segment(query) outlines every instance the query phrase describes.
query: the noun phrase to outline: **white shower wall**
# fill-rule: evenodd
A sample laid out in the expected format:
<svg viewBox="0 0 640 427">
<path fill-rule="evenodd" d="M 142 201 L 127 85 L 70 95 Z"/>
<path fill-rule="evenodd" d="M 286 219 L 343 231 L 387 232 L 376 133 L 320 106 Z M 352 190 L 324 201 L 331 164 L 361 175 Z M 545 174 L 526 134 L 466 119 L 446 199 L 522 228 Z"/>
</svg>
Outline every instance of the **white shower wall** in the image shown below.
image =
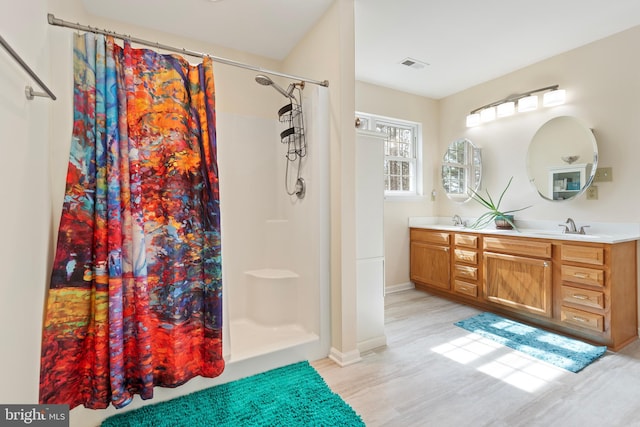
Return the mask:
<svg viewBox="0 0 640 427">
<path fill-rule="evenodd" d="M 276 110 L 271 119 L 220 113 L 217 118 L 221 203 L 225 316 L 224 352 L 226 361 L 232 362 L 284 349 L 295 359 L 314 359 L 326 356 L 329 348 L 328 175 L 328 123 L 326 89 L 308 86 L 304 91 L 304 108 L 308 154 L 302 161 L 301 175 L 308 186 L 304 199 L 287 195 L 284 184 L 286 145 L 281 143 L 279 135 L 286 125 L 278 123 Z M 266 96 L 279 96 L 276 91 Z M 296 174 L 290 163 L 289 172 Z M 283 96 L 282 106 L 288 101 Z M 271 276 L 285 276 L 280 279 Z"/>
</svg>

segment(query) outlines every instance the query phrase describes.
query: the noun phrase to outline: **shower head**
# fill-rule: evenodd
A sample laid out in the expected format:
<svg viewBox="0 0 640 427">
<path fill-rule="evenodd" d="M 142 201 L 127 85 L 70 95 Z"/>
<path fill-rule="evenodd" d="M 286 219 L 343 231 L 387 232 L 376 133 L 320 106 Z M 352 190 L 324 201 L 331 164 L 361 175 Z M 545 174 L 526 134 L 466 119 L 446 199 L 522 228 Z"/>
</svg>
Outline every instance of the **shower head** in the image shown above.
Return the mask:
<svg viewBox="0 0 640 427">
<path fill-rule="evenodd" d="M 285 97 L 295 99 L 292 94 L 293 90 L 295 86 L 293 84 L 289 86 L 288 91 L 286 91 L 278 85 L 270 78 L 264 75 L 257 75 L 255 78 L 256 82 L 262 85 L 267 86 L 272 86 Z"/>
<path fill-rule="evenodd" d="M 273 84 L 274 83 L 268 76 L 262 75 L 257 75 L 255 78 L 256 82 L 262 85 L 268 86 Z"/>
</svg>

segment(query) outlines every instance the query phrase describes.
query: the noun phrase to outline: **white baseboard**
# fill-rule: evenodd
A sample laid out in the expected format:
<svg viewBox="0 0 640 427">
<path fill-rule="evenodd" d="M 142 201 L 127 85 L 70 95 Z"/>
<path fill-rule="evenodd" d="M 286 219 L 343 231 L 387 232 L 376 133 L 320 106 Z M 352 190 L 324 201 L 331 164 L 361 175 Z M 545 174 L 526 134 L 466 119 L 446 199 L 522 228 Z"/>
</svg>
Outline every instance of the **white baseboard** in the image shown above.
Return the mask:
<svg viewBox="0 0 640 427">
<path fill-rule="evenodd" d="M 411 289 L 415 289 L 414 283 L 410 282 L 405 282 L 407 283 L 402 283 L 389 286 L 388 285 L 385 289 L 385 293 L 393 293 Z"/>
<path fill-rule="evenodd" d="M 346 353 L 343 353 L 332 347 L 328 357 L 341 367 L 344 367 L 361 361 L 360 351 L 356 350 L 350 351 Z"/>
<path fill-rule="evenodd" d="M 361 353 L 380 347 L 383 347 L 387 345 L 387 340 L 385 334 L 377 337 L 360 342 L 357 344 L 358 350 Z"/>
</svg>

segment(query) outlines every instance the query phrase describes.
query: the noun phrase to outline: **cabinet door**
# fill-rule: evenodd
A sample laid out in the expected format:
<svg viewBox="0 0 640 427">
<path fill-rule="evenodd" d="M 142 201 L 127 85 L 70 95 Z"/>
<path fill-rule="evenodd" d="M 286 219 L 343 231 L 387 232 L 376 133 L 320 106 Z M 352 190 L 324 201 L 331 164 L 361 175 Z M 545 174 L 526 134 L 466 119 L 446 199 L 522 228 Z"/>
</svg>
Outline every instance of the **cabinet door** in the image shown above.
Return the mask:
<svg viewBox="0 0 640 427">
<path fill-rule="evenodd" d="M 484 280 L 485 298 L 490 302 L 547 317 L 552 317 L 552 269 L 550 260 L 537 259 L 503 254 L 484 252 Z"/>
<path fill-rule="evenodd" d="M 443 289 L 450 289 L 450 256 L 449 247 L 444 246 L 432 245 L 419 242 L 411 242 L 410 249 L 410 264 L 411 280 Z"/>
</svg>

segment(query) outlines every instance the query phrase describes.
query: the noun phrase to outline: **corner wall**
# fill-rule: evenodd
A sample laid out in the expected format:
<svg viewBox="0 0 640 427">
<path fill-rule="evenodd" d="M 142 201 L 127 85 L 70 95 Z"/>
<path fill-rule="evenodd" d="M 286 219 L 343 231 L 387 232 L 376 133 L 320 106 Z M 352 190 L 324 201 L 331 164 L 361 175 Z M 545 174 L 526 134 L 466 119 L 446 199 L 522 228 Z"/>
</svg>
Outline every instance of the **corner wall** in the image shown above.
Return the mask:
<svg viewBox="0 0 640 427">
<path fill-rule="evenodd" d="M 355 76 L 354 25 L 354 0 L 336 0 L 320 20 L 287 57 L 283 63 L 283 69 L 290 73 L 320 80 L 329 80 L 330 130 L 331 278 L 332 347 L 346 357 L 360 358 L 357 349 L 356 307 L 355 200 L 355 126 L 351 125 L 354 121 L 355 106 L 354 95 Z"/>
<path fill-rule="evenodd" d="M 360 82 L 356 86 L 356 110 L 422 122 L 423 134 L 425 193 L 436 190 L 435 204 L 428 199 L 421 203 L 385 202 L 385 250 L 387 257 L 387 286 L 404 283 L 409 275 L 408 237 L 397 237 L 408 232 L 401 222 L 408 216 L 435 216 L 450 217 L 457 214 L 467 217 L 476 217 L 483 213 L 483 208 L 472 202 L 461 204 L 450 201 L 444 195 L 440 181 L 441 159 L 448 145 L 457 138 L 468 138 L 483 149 L 483 187 L 498 195 L 512 175 L 515 179 L 502 204 L 506 210 L 532 205 L 530 209 L 518 213 L 519 218 L 529 220 L 557 220 L 562 222 L 568 217 L 574 218 L 579 225 L 595 222 L 640 222 L 640 191 L 637 187 L 637 160 L 640 156 L 640 106 L 635 99 L 640 90 L 638 71 L 640 67 L 640 26 L 628 30 L 540 62 L 504 76 L 436 101 Z M 613 167 L 613 182 L 596 183 L 600 200 L 587 200 L 584 194 L 571 201 L 552 202 L 541 199 L 528 180 L 525 163 L 528 145 L 538 128 L 551 118 L 564 115 L 577 116 L 593 128 L 599 149 L 599 165 Z M 565 105 L 515 115 L 473 128 L 465 128 L 465 118 L 470 110 L 513 94 L 552 85 L 557 84 L 568 91 Z M 423 110 L 418 105 L 427 105 Z"/>
<path fill-rule="evenodd" d="M 534 205 L 529 209 L 518 213 L 516 218 L 563 221 L 570 216 L 580 225 L 596 222 L 639 222 L 640 192 L 637 186 L 637 163 L 640 156 L 640 120 L 640 105 L 636 99 L 640 89 L 638 71 L 640 67 L 640 26 L 631 29 L 573 50 L 445 98 L 441 102 L 439 151 L 443 153 L 449 143 L 458 138 L 466 137 L 482 148 L 483 164 L 483 186 L 493 194 L 499 194 L 513 175 L 514 181 L 504 199 L 504 209 Z M 564 115 L 574 116 L 582 120 L 593 129 L 597 142 L 599 154 L 599 166 L 613 167 L 613 182 L 597 183 L 599 200 L 586 200 L 585 194 L 569 201 L 547 201 L 540 198 L 528 180 L 525 162 L 529 143 L 539 127 L 551 118 Z M 470 110 L 513 94 L 557 84 L 568 92 L 565 105 L 548 108 L 542 107 L 533 112 L 521 113 L 472 128 L 465 128 L 465 117 Z M 459 205 L 439 197 L 437 208 L 440 216 L 450 216 L 457 213 L 463 216 L 476 216 L 484 211 L 474 202 Z"/>
<path fill-rule="evenodd" d="M 2 347 L 0 354 L 0 378 L 4 379 L 0 391 L 0 402 L 4 404 L 37 402 L 38 394 L 42 314 L 48 276 L 50 237 L 50 196 L 48 180 L 50 146 L 48 137 L 50 111 L 59 103 L 46 98 L 25 99 L 24 87 L 31 84 L 35 91 L 43 91 L 4 49 L 0 47 L 0 143 L 3 161 L 0 169 L 1 199 L 0 221 L 3 225 L 0 260 L 0 340 Z M 48 47 L 46 21 L 46 1 L 35 0 L 28 2 L 12 2 L 9 11 L 6 4 L 0 18 L 1 35 L 6 41 L 53 92 L 58 95 L 56 86 L 52 84 L 49 71 L 50 57 Z"/>
<path fill-rule="evenodd" d="M 33 0 L 28 2 L 12 2 L 0 16 L 1 34 L 59 98 L 56 102 L 41 97 L 28 102 L 24 95 L 24 86 L 28 84 L 41 91 L 30 78 L 4 50 L 0 48 L 0 140 L 4 161 L 0 171 L 2 209 L 0 213 L 0 220 L 4 226 L 0 258 L 0 336 L 2 347 L 0 354 L 0 377 L 4 379 L 0 391 L 0 403 L 30 404 L 38 401 L 40 354 L 44 300 L 47 291 L 64 190 L 72 125 L 72 41 L 73 30 L 49 25 L 46 18 L 48 12 L 61 19 L 130 34 L 143 38 L 220 56 L 274 70 L 280 69 L 280 63 L 273 60 L 143 28 L 91 16 L 86 13 L 80 0 Z M 269 96 L 270 90 L 254 82 L 255 72 L 215 63 L 217 111 L 225 113 L 272 119 L 282 101 L 277 92 Z M 195 378 L 177 389 L 157 388 L 152 402 L 142 402 L 137 398 L 128 409 L 167 399 L 215 384 L 215 380 Z M 80 407 L 71 412 L 71 426 L 86 426 L 99 425 L 102 419 L 116 412 L 112 407 L 101 412 Z M 225 381 L 254 373 L 259 367 L 247 363 L 225 371 Z M 266 362 L 275 367 L 279 361 L 273 357 Z"/>
<path fill-rule="evenodd" d="M 439 122 L 438 101 L 423 97 L 359 81 L 356 84 L 356 110 L 368 113 L 422 123 L 422 157 L 424 165 L 423 184 L 424 196 L 419 200 L 410 201 L 386 199 L 384 205 L 385 279 L 386 288 L 409 283 L 409 241 L 408 218 L 412 216 L 432 216 L 436 214 L 436 204 L 430 199 L 431 190 L 440 188 L 439 171 L 432 167 L 442 159 L 438 144 Z"/>
</svg>

